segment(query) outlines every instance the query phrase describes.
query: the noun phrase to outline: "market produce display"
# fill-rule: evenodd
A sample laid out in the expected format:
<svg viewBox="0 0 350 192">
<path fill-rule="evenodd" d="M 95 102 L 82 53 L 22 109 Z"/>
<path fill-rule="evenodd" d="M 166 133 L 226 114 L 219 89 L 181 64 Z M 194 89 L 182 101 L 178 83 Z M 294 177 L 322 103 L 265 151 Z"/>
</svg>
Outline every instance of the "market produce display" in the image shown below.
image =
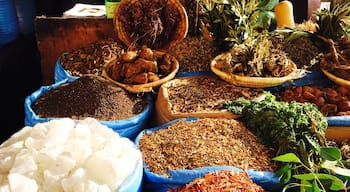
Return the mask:
<svg viewBox="0 0 350 192">
<path fill-rule="evenodd" d="M 110 129 L 100 124 L 94 119 L 88 118 L 78 122 L 67 118 L 59 120 L 55 120 L 42 124 L 38 124 L 33 127 L 25 127 L 16 133 L 6 141 L 0 145 L 0 191 L 25 191 L 29 192 L 44 191 L 107 191 L 128 191 L 138 189 L 141 185 L 142 175 L 141 152 L 137 150 L 132 142 L 126 138 L 121 137 Z M 133 178 L 130 183 L 127 178 Z"/>
<path fill-rule="evenodd" d="M 301 180 L 299 182 L 317 182 L 317 188 L 342 190 L 346 188 L 346 182 L 330 174 L 334 172 L 341 175 L 349 176 L 349 172 L 347 168 L 349 162 L 343 160 L 340 149 L 328 145 L 325 133 L 328 125 L 325 117 L 312 103 L 284 102 L 276 101 L 276 97 L 270 93 L 266 93 L 267 95 L 263 101 L 250 101 L 242 99 L 232 101 L 228 101 L 224 104 L 229 110 L 236 114 L 242 114 L 244 119 L 245 125 L 266 145 L 275 148 L 277 157 L 274 160 L 283 162 L 283 166 L 277 172 L 280 176 L 282 183 L 288 183 L 292 179 L 292 184 L 287 184 L 285 188 L 291 188 L 299 186 L 293 183 L 293 179 Z M 328 186 L 329 179 L 334 186 Z M 306 188 L 309 186 L 301 187 Z M 314 175 L 311 177 L 307 176 Z"/>
<path fill-rule="evenodd" d="M 164 52 L 156 51 L 144 45 L 141 48 L 134 51 L 130 50 L 120 55 L 120 57 L 112 62 L 106 65 L 103 71 L 102 76 L 119 86 L 131 92 L 137 93 L 142 92 L 148 92 L 152 91 L 158 87 L 162 84 L 174 78 L 179 68 L 179 64 L 176 58 L 169 54 Z"/>
<path fill-rule="evenodd" d="M 158 91 L 157 95 L 157 99 L 155 103 L 155 107 L 157 115 L 157 124 L 163 124 L 175 119 L 180 118 L 196 117 L 199 118 L 207 117 L 226 118 L 236 118 L 239 116 L 235 116 L 224 108 L 222 103 L 227 100 L 240 98 L 253 99 L 259 99 L 259 97 L 263 95 L 263 90 L 259 89 L 239 87 L 232 84 L 228 83 L 213 75 L 211 76 L 200 75 L 196 76 L 190 76 L 177 78 L 163 84 Z"/>
<path fill-rule="evenodd" d="M 192 169 L 209 166 L 234 166 L 244 170 L 253 169 L 259 171 L 274 171 L 276 166 L 271 159 L 273 156 L 274 152 L 258 142 L 258 138 L 241 123 L 233 119 L 217 118 L 205 118 L 192 121 L 185 121 L 181 120 L 159 130 L 143 134 L 139 139 L 138 146 L 142 153 L 145 164 L 150 171 L 157 174 L 170 176 L 168 170 Z"/>
<path fill-rule="evenodd" d="M 38 117 L 45 118 L 62 118 L 66 117 L 74 119 L 83 119 L 87 117 L 91 117 L 99 120 L 108 121 L 118 120 L 130 118 L 142 112 L 146 108 L 147 104 L 145 97 L 138 97 L 134 94 L 130 93 L 123 89 L 100 77 L 89 75 L 85 75 L 70 83 L 63 84 L 56 88 L 46 92 L 42 95 L 34 102 L 32 103 L 31 107 L 33 111 Z"/>
<path fill-rule="evenodd" d="M 123 0 L 117 8 L 113 22 L 116 30 L 116 39 L 103 41 L 60 56 L 61 66 L 78 80 L 49 92 L 32 105 L 34 111 L 41 117 L 55 116 L 68 117 L 75 123 L 88 116 L 98 120 L 125 118 L 139 114 L 146 108 L 146 101 L 139 96 L 152 95 L 155 99 L 155 108 L 151 121 L 142 120 L 142 129 L 131 127 L 137 135 L 135 143 L 140 153 L 134 157 L 143 161 L 144 188 L 154 192 L 163 191 L 190 191 L 196 189 L 214 190 L 219 187 L 233 191 L 232 187 L 240 186 L 242 191 L 262 191 L 277 187 L 283 191 L 303 191 L 307 192 L 348 191 L 350 180 L 350 138 L 335 141 L 326 136 L 330 126 L 328 118 L 336 117 L 340 119 L 341 135 L 346 135 L 350 114 L 350 82 L 349 65 L 350 2 L 332 5 L 329 10 L 315 10 L 313 19 L 299 25 L 278 6 L 288 5 L 287 12 L 292 10 L 290 1 L 264 0 L 220 1 L 206 0 L 193 1 L 187 0 L 153 0 L 147 1 Z M 106 165 L 111 165 L 111 161 L 93 159 L 98 166 L 84 166 L 90 169 L 100 167 L 111 175 L 94 174 L 100 179 L 96 182 L 83 180 L 84 185 L 78 186 L 104 190 L 101 181 L 118 174 L 108 172 Z M 50 186 L 41 186 L 45 179 L 35 186 L 33 181 L 6 170 L 10 177 L 0 177 L 6 184 L 0 185 L 0 190 L 20 186 L 13 178 L 37 188 Z M 13 163 L 18 171 L 29 164 L 34 169 L 35 156 L 30 163 L 17 160 Z M 123 181 L 109 179 L 107 186 L 115 191 Z M 207 72 L 211 75 L 196 75 L 184 77 L 181 72 Z M 21 146 L 34 143 L 20 134 Z M 310 82 L 309 75 L 317 71 L 322 75 Z M 69 180 L 61 183 L 63 190 L 73 186 Z M 110 139 L 103 129 L 102 133 L 110 144 L 121 138 Z M 79 125 L 76 129 L 83 133 L 74 132 L 74 136 L 87 133 Z M 13 144 L 7 142 L 0 146 L 0 152 Z M 35 174 L 54 178 L 50 172 Z M 4 167 L 8 169 L 10 161 L 3 160 Z M 86 172 L 86 178 L 94 178 L 91 173 Z M 78 145 L 83 153 L 86 146 Z M 290 21 L 281 24 L 281 18 Z M 54 137 L 53 142 L 62 142 Z M 326 85 L 322 79 L 330 80 Z M 40 136 L 51 137 L 40 132 Z M 97 149 L 99 145 L 87 149 Z M 75 105 L 69 102 L 80 101 Z M 100 138 L 93 142 L 104 141 Z M 230 170 L 222 171 L 229 166 Z M 17 154 L 20 159 L 22 152 Z"/>
</svg>

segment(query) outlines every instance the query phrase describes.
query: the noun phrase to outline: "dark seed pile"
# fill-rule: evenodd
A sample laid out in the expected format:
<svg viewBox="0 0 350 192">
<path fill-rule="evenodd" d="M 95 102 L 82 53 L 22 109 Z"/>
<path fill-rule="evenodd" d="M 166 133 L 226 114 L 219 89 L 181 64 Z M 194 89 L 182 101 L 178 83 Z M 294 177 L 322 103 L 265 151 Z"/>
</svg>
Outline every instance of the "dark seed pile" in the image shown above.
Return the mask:
<svg viewBox="0 0 350 192">
<path fill-rule="evenodd" d="M 103 120 L 107 121 L 112 120 L 118 120 L 132 117 L 142 112 L 146 106 L 146 101 L 144 98 L 140 98 L 115 85 L 100 77 L 89 75 L 81 77 L 74 81 L 60 86 L 52 90 L 47 92 L 37 99 L 31 106 L 34 112 L 41 118 L 49 118 L 47 117 L 59 118 L 68 117 L 74 119 L 83 119 L 87 117 L 91 117 L 99 120 Z"/>
</svg>

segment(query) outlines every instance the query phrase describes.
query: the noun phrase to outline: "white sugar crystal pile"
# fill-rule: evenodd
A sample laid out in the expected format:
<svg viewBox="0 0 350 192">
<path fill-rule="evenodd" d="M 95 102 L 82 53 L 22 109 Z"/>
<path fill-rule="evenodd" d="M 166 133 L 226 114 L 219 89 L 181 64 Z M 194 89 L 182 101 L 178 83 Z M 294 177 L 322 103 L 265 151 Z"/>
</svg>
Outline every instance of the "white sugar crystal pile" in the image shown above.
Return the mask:
<svg viewBox="0 0 350 192">
<path fill-rule="evenodd" d="M 111 129 L 101 124 L 96 120 L 91 118 L 76 122 L 68 118 L 60 119 L 38 124 L 33 127 L 25 127 L 13 135 L 0 146 L 0 192 L 10 191 L 14 192 L 25 191 L 27 192 L 46 191 L 54 192 L 59 191 L 74 192 L 89 191 L 98 191 L 103 192 L 112 191 L 116 191 L 121 185 L 132 173 L 138 163 L 142 161 L 140 152 L 129 139 L 121 137 Z"/>
</svg>

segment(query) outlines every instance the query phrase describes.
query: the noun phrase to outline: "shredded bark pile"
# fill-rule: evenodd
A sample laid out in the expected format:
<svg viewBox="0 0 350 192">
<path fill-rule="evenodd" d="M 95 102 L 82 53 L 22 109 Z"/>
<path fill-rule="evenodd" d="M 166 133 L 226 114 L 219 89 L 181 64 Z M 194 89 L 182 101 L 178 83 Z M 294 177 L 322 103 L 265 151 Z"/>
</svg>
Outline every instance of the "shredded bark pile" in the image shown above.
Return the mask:
<svg viewBox="0 0 350 192">
<path fill-rule="evenodd" d="M 198 76 L 179 83 L 168 87 L 169 100 L 171 104 L 173 113 L 182 113 L 205 112 L 219 111 L 225 108 L 222 103 L 225 101 L 240 98 L 244 98 L 249 100 L 257 97 L 263 93 L 263 89 L 246 88 L 242 87 L 238 87 L 232 84 L 226 82 L 222 80 L 215 76 Z"/>
<path fill-rule="evenodd" d="M 33 110 L 39 117 L 44 118 L 52 117 L 55 118 L 69 117 L 73 119 L 83 119 L 87 117 L 92 117 L 101 120 L 118 120 L 132 117 L 142 112 L 146 106 L 146 102 L 144 98 L 140 98 L 109 82 L 101 77 L 87 76 L 83 76 L 70 83 L 62 85 L 54 89 L 47 92 L 37 99 L 31 106 Z"/>
<path fill-rule="evenodd" d="M 162 175 L 167 175 L 168 170 L 185 169 L 191 169 L 208 166 L 235 166 L 242 169 L 253 169 L 259 171 L 273 171 L 275 167 L 272 161 L 272 152 L 263 145 L 258 143 L 256 136 L 251 132 L 240 122 L 233 119 L 215 119 L 206 118 L 195 121 L 186 122 L 182 120 L 167 127 L 152 133 L 143 135 L 140 140 L 139 147 L 143 155 L 144 161 L 151 172 Z"/>
<path fill-rule="evenodd" d="M 210 63 L 214 58 L 215 56 L 219 55 L 219 51 L 213 44 L 202 37 L 187 37 L 176 45 L 168 49 L 168 53 L 174 56 L 178 60 L 180 65 L 179 70 L 181 72 L 185 72 L 206 71 L 211 71 L 210 67 Z"/>
</svg>

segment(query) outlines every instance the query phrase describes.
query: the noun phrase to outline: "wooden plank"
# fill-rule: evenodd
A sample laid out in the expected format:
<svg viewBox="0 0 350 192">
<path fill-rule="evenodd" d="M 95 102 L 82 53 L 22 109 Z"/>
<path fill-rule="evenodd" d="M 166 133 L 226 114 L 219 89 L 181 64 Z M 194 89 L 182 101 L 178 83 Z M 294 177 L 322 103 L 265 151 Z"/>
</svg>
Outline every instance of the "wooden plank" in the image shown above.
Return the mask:
<svg viewBox="0 0 350 192">
<path fill-rule="evenodd" d="M 104 18 L 72 18 L 50 17 L 39 16 L 35 20 L 35 28 L 38 47 L 41 59 L 41 70 L 43 78 L 43 84 L 48 85 L 54 83 L 54 68 L 57 60 L 62 53 L 72 51 L 97 41 L 111 38 L 116 39 L 117 35 L 114 29 L 113 20 Z"/>
</svg>

